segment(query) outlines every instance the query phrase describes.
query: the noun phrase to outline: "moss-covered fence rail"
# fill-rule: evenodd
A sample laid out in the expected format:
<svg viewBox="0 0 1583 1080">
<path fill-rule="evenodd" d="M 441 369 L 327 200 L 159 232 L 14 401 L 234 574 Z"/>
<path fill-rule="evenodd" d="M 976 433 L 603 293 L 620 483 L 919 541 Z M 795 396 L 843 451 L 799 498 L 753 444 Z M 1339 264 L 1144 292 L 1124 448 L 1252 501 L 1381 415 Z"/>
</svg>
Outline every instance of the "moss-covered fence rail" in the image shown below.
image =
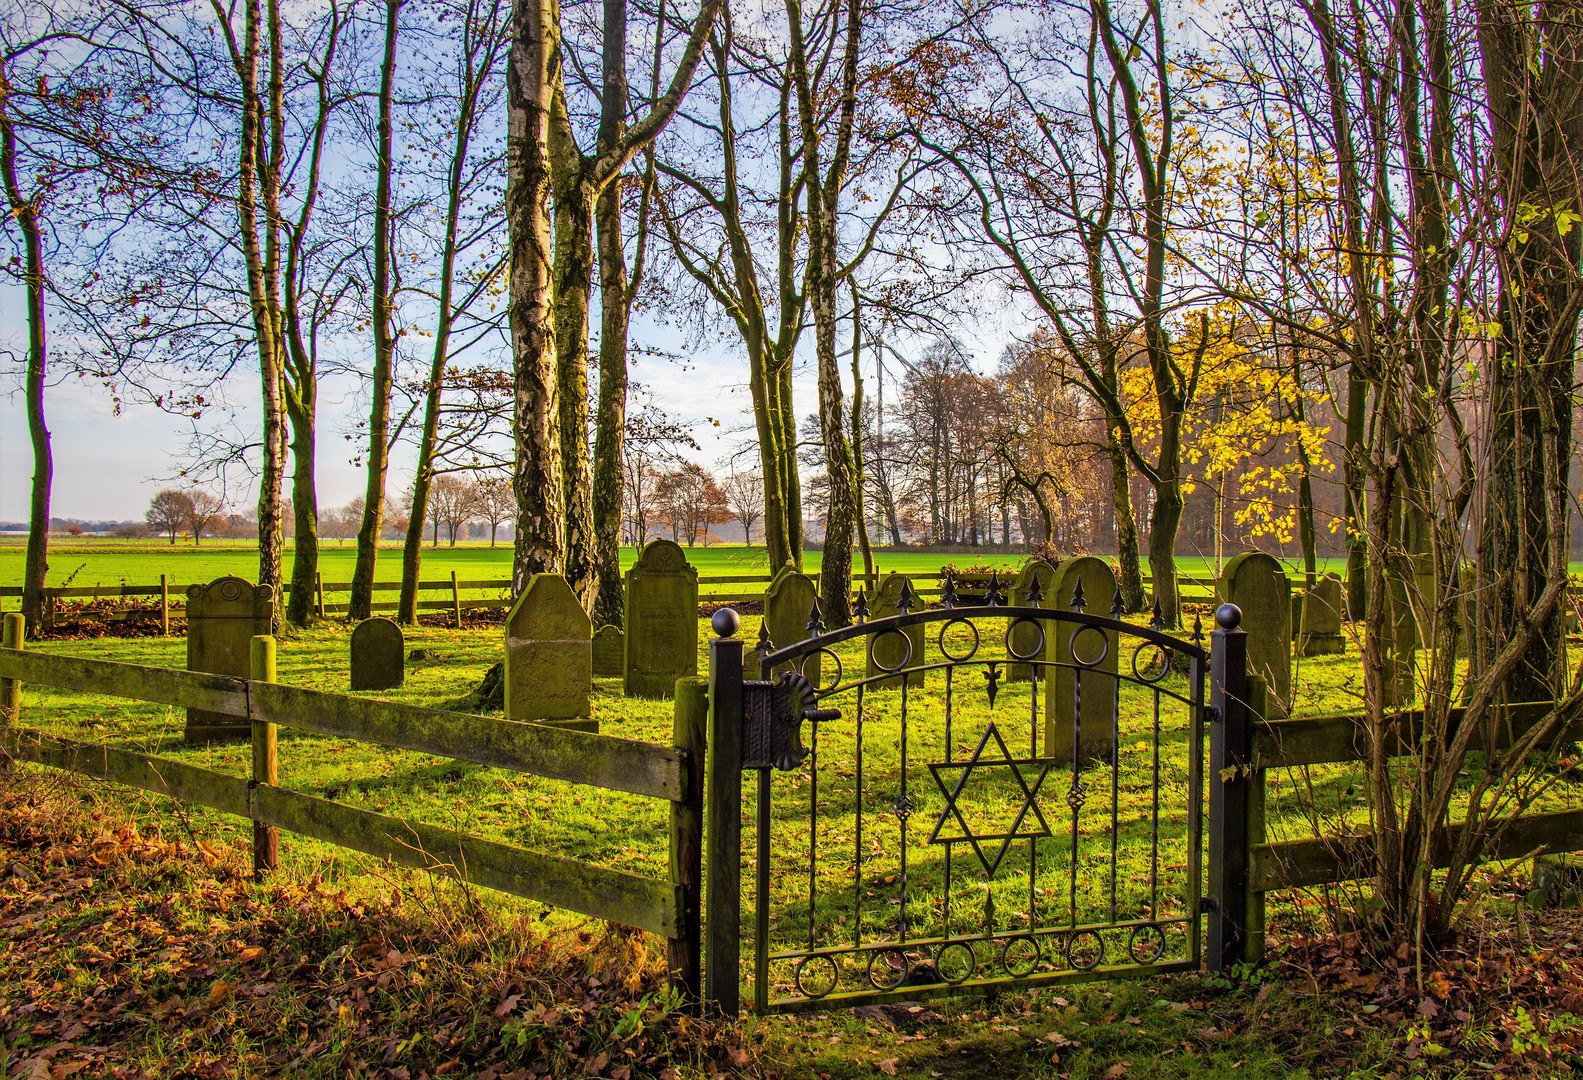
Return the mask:
<svg viewBox="0 0 1583 1080">
<path fill-rule="evenodd" d="M 1265 894 L 1275 890 L 1326 885 L 1370 878 L 1375 874 L 1375 838 L 1368 832 L 1287 840 L 1269 840 L 1265 819 L 1266 779 L 1269 769 L 1368 761 L 1371 743 L 1365 715 L 1350 713 L 1284 720 L 1255 720 L 1251 728 L 1253 773 L 1248 826 L 1249 956 L 1258 956 L 1263 948 Z M 1482 825 L 1484 835 L 1472 858 L 1479 863 L 1583 850 L 1583 809 L 1492 818 Z M 1551 703 L 1521 703 L 1498 707 L 1492 722 L 1471 734 L 1469 748 L 1474 751 L 1500 751 L 1549 718 L 1554 707 Z M 1423 735 L 1425 711 L 1414 709 L 1392 713 L 1389 756 L 1407 755 Z M 1436 869 L 1448 866 L 1463 825 L 1454 823 L 1439 828 L 1432 852 Z M 1583 737 L 1583 720 L 1559 725 L 1535 746 L 1541 748 Z M 1265 690 L 1262 679 L 1250 677 L 1250 713 L 1263 717 Z M 1465 708 L 1452 708 L 1448 721 L 1453 736 L 1465 718 Z"/>
<path fill-rule="evenodd" d="M 0 656 L 0 757 L 32 762 L 198 804 L 254 822 L 254 873 L 262 875 L 276 868 L 279 828 L 419 870 L 423 870 L 667 937 L 674 980 L 687 993 L 698 993 L 704 724 L 706 714 L 699 680 L 685 680 L 677 699 L 674 746 L 659 745 L 560 727 L 433 710 L 398 703 L 278 685 L 274 680 L 274 639 L 253 638 L 253 679 L 24 651 L 21 615 L 7 614 Z M 279 787 L 275 735 L 278 727 L 383 745 L 666 801 L 670 804 L 670 871 L 665 881 L 359 809 Z M 18 726 L 22 686 L 31 683 L 94 694 L 207 710 L 252 722 L 252 776 L 235 776 L 120 747 L 73 740 Z"/>
</svg>

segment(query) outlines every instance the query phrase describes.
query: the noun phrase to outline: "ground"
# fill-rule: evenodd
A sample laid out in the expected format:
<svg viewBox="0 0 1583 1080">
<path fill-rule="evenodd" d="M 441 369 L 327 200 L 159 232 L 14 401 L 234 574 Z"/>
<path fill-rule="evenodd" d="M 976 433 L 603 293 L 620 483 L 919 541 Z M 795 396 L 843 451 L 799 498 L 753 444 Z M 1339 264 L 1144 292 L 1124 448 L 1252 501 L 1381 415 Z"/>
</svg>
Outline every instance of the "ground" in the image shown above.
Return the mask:
<svg viewBox="0 0 1583 1080">
<path fill-rule="evenodd" d="M 62 1041 L 80 1047 L 88 1031 L 66 1036 L 85 1009 L 115 1011 L 95 989 L 114 969 L 116 992 L 173 1001 L 154 1025 L 117 1037 L 128 1076 L 165 1057 L 198 1076 L 218 1066 L 259 1074 L 334 1075 L 355 1061 L 411 1074 L 507 1075 L 543 1067 L 556 1075 L 612 1075 L 624 1062 L 610 1055 L 595 1020 L 577 1025 L 585 1046 L 556 1057 L 544 1023 L 524 1024 L 525 1001 L 553 1012 L 573 998 L 616 1030 L 631 1011 L 649 1043 L 630 1075 L 730 1071 L 833 1078 L 883 1075 L 1040 1077 L 1371 1076 L 1474 1067 L 1477 1051 L 1516 1070 L 1565 1067 L 1577 1005 L 1540 1000 L 1522 1020 L 1502 1002 L 1470 1002 L 1448 1037 L 1372 972 L 1308 950 L 1245 983 L 1214 986 L 1193 975 L 1003 995 L 999 1000 L 747 1022 L 739 1035 L 688 1023 L 665 1004 L 654 947 L 567 914 L 481 892 L 462 892 L 311 840 L 283 836 L 281 874 L 259 887 L 237 875 L 246 822 L 119 789 L 51 779 L 29 766 L 4 780 L 9 815 L 0 860 L 25 869 L 0 875 L 0 1032 L 13 1066 Z M 658 877 L 666 873 L 666 834 L 663 804 L 391 749 L 281 732 L 282 785 L 346 803 Z M 821 935 L 847 925 L 853 748 L 832 733 L 821 750 L 823 791 L 812 815 L 808 787 L 789 777 L 777 790 L 771 830 L 777 941 L 809 925 L 806 852 L 818 852 L 812 913 Z M 182 744 L 180 709 L 26 687 L 21 724 L 81 739 L 102 739 L 240 775 L 247 766 L 246 746 L 195 748 Z M 470 693 L 500 654 L 501 630 L 410 629 L 406 645 L 431 655 L 409 665 L 405 688 L 375 695 L 433 707 L 473 710 Z M 1149 699 L 1131 693 L 1122 701 L 1124 761 L 1116 783 L 1117 815 L 1126 822 L 1117 863 L 1124 902 L 1136 903 L 1149 871 L 1140 840 L 1150 825 Z M 1309 835 L 1311 805 L 1329 830 L 1362 821 L 1366 808 L 1356 771 L 1336 765 L 1271 778 L 1271 838 Z M 282 683 L 346 693 L 348 626 L 334 620 L 282 637 L 278 664 Z M 594 713 L 605 733 L 668 743 L 672 725 L 670 703 L 624 699 L 619 680 L 595 680 Z M 1295 673 L 1300 714 L 1352 709 L 1358 685 L 1355 648 L 1346 655 L 1300 660 Z M 992 705 L 980 687 L 957 687 L 953 752 L 965 753 L 986 723 L 1027 726 L 1028 692 L 1009 684 Z M 179 637 L 43 642 L 39 650 L 180 668 L 185 648 Z M 902 773 L 891 747 L 900 717 L 895 693 L 870 695 L 867 791 L 887 793 Z M 1288 944 L 1329 933 L 1323 894 L 1277 896 L 1270 929 Z M 374 940 L 397 941 L 401 957 L 429 956 L 450 982 L 426 975 L 379 998 L 398 978 Z M 1101 804 L 1084 810 L 1081 866 L 1101 873 L 1110 860 Z M 632 988 L 608 999 L 580 984 L 592 967 L 617 962 Z M 1186 755 L 1181 729 L 1167 721 L 1160 745 L 1167 792 Z M 357 957 L 364 993 L 325 990 L 322 971 Z M 970 913 L 992 895 L 1004 919 L 1022 901 L 1008 886 L 987 880 L 970 892 Z M 1522 864 L 1493 876 L 1484 903 L 1506 916 Z M 411 1041 L 391 1054 L 386 1036 L 417 1025 L 448 1033 L 420 1054 Z M 944 687 L 910 692 L 912 717 L 943 714 Z M 1539 809 L 1576 805 L 1578 783 L 1561 775 Z M 1563 941 L 1547 954 L 1561 967 L 1546 985 L 1566 989 L 1574 945 Z M 211 1013 L 246 1006 L 245 1038 L 216 1023 Z M 863 860 L 873 889 L 894 873 L 883 854 Z M 1183 818 L 1165 813 L 1161 850 L 1180 843 Z M 50 1024 L 22 1011 L 30 999 L 59 1011 Z M 938 877 L 938 863 L 910 869 L 922 886 Z M 849 673 L 862 662 L 851 646 L 837 651 Z M 164 563 L 181 574 L 204 552 Z M 707 623 L 699 622 L 700 666 L 706 665 Z M 219 981 L 236 997 L 207 1003 Z M 752 642 L 759 620 L 747 616 L 741 635 Z M 913 764 L 915 778 L 927 798 L 931 782 Z M 749 834 L 746 881 L 757 852 Z"/>
</svg>

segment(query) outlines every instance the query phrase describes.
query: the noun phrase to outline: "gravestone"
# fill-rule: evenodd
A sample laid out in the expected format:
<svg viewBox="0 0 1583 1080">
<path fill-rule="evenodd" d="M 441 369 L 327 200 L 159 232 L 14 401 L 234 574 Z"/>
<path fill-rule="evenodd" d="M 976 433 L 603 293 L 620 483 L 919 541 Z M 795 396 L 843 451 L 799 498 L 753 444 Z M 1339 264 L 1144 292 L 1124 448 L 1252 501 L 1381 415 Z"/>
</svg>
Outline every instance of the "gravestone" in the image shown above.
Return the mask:
<svg viewBox="0 0 1583 1080">
<path fill-rule="evenodd" d="M 562 575 L 541 573 L 532 575 L 512 606 L 507 618 L 504 671 L 506 719 L 523 721 L 562 720 L 589 717 L 592 676 L 592 623 Z"/>
<path fill-rule="evenodd" d="M 886 669 L 901 666 L 913 668 L 925 663 L 926 646 L 925 625 L 915 624 L 900 630 L 862 639 L 865 643 L 867 676 L 881 675 Z M 868 618 L 870 622 L 903 614 L 899 606 L 905 584 L 912 598 L 911 612 L 921 610 L 922 602 L 912 589 L 910 578 L 891 572 L 884 577 L 875 593 Z M 870 684 L 874 688 L 893 688 L 901 686 L 903 677 L 899 674 Z M 908 686 L 925 686 L 924 671 L 908 671 L 905 676 Z"/>
<path fill-rule="evenodd" d="M 375 617 L 361 621 L 353 631 L 350 642 L 350 689 L 355 690 L 383 690 L 401 687 L 404 682 L 404 667 L 403 662 L 404 636 L 399 626 L 389 618 Z"/>
<path fill-rule="evenodd" d="M 626 574 L 626 603 L 624 668 L 624 692 L 628 697 L 673 698 L 677 678 L 696 676 L 698 653 L 698 590 L 696 569 L 689 565 L 681 548 L 671 540 L 655 539 L 644 547 L 637 562 Z"/>
<path fill-rule="evenodd" d="M 1408 577 L 1388 568 L 1386 572 L 1386 581 L 1389 593 L 1388 619 L 1389 651 L 1385 662 L 1383 703 L 1387 707 L 1404 707 L 1412 704 L 1416 697 L 1415 672 L 1417 651 L 1420 638 L 1418 624 L 1412 608 Z"/>
<path fill-rule="evenodd" d="M 1074 736 L 1078 764 L 1110 760 L 1115 750 L 1115 719 L 1119 642 L 1117 633 L 1062 620 L 1046 623 L 1048 636 L 1047 657 L 1056 666 L 1046 667 L 1045 710 L 1045 743 L 1043 755 L 1063 764 L 1074 761 Z M 1042 605 L 1053 610 L 1074 611 L 1073 600 L 1078 583 L 1082 582 L 1083 613 L 1109 618 L 1116 588 L 1116 578 L 1106 561 L 1089 555 L 1063 561 L 1051 577 L 1051 589 Z"/>
<path fill-rule="evenodd" d="M 1040 607 L 1049 608 L 1055 603 L 1052 592 L 1056 568 L 1045 559 L 1032 559 L 1024 566 L 1011 584 L 1009 599 L 1010 607 L 1027 607 L 1032 584 L 1037 579 L 1041 596 Z M 1015 624 L 1011 630 L 1011 648 L 1014 653 L 1034 659 L 1049 659 L 1048 637 L 1053 632 L 1054 624 L 1044 623 L 1046 641 L 1041 649 L 1039 627 L 1029 624 Z M 1032 676 L 1035 667 L 1028 663 L 1013 662 L 1007 665 L 1007 678 L 1011 681 L 1028 681 Z M 1041 667 L 1038 671 L 1039 678 L 1048 678 L 1049 668 Z"/>
<path fill-rule="evenodd" d="M 272 585 L 256 586 L 242 578 L 226 575 L 206 585 L 191 585 L 187 591 L 187 670 L 246 678 L 250 676 L 250 642 L 254 636 L 271 634 L 275 594 Z M 251 739 L 251 724 L 248 720 L 189 707 L 185 730 L 186 740 L 197 743 Z"/>
<path fill-rule="evenodd" d="M 1342 633 L 1343 595 L 1342 582 L 1338 574 L 1330 573 L 1321 577 L 1312 589 L 1307 591 L 1303 605 L 1303 622 L 1299 639 L 1299 655 L 1306 657 L 1344 653 L 1346 649 L 1346 640 Z"/>
<path fill-rule="evenodd" d="M 1269 717 L 1282 719 L 1289 714 L 1291 699 L 1291 585 L 1280 563 L 1269 555 L 1259 552 L 1245 552 L 1235 556 L 1224 565 L 1218 585 L 1218 593 L 1225 601 L 1237 606 L 1242 612 L 1240 627 L 1247 632 L 1248 672 L 1262 676 L 1267 680 Z"/>
<path fill-rule="evenodd" d="M 621 677 L 623 673 L 624 653 L 624 634 L 621 628 L 611 625 L 600 626 L 593 636 L 592 643 L 592 657 L 593 677 L 598 678 Z"/>
<path fill-rule="evenodd" d="M 818 589 L 810 576 L 797 572 L 794 567 L 786 565 L 776 574 L 764 595 L 764 626 L 776 651 L 805 641 L 809 635 L 808 625 Z M 801 671 L 813 686 L 819 686 L 822 669 L 822 656 L 818 653 L 803 657 Z M 777 666 L 775 677 L 782 671 L 791 669 L 792 665 L 788 663 Z"/>
</svg>

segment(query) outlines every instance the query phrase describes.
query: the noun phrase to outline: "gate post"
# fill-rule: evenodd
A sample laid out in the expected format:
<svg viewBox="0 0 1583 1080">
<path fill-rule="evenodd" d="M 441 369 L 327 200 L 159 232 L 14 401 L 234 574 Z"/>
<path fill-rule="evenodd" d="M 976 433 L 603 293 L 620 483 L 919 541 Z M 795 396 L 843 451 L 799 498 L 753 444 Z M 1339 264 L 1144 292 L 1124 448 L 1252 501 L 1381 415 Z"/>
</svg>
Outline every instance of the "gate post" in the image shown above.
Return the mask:
<svg viewBox="0 0 1583 1080">
<path fill-rule="evenodd" d="M 716 635 L 709 643 L 709 705 L 707 761 L 708 783 L 705 812 L 707 821 L 704 996 L 713 1011 L 732 1019 L 740 1012 L 740 914 L 742 771 L 743 642 L 735 637 L 741 622 L 734 609 L 724 608 L 715 611 L 710 624 Z"/>
<path fill-rule="evenodd" d="M 704 789 L 704 771 L 706 758 L 708 703 L 707 680 L 696 677 L 683 677 L 676 681 L 673 746 L 682 753 L 687 782 L 685 799 L 671 803 L 670 836 L 670 873 L 679 895 L 678 936 L 668 940 L 667 950 L 671 984 L 692 1006 L 702 998 L 700 931 Z"/>
<path fill-rule="evenodd" d="M 1251 734 L 1248 709 L 1247 632 L 1240 628 L 1242 613 L 1237 606 L 1225 602 L 1215 612 L 1216 629 L 1211 634 L 1210 687 L 1211 721 L 1209 767 L 1209 890 L 1213 904 L 1208 914 L 1207 965 L 1210 971 L 1223 971 L 1243 960 L 1246 941 L 1248 865 L 1248 814 L 1251 783 Z"/>
</svg>

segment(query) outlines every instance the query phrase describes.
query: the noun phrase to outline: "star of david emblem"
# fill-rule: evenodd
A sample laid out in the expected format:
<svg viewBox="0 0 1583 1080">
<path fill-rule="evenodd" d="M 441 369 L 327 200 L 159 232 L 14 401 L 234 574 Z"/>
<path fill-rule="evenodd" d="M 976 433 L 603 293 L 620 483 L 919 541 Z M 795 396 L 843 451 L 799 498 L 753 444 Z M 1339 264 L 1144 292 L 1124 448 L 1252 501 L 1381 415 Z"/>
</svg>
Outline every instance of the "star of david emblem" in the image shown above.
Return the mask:
<svg viewBox="0 0 1583 1080">
<path fill-rule="evenodd" d="M 928 768 L 947 802 L 927 842 L 931 844 L 969 843 L 989 876 L 993 877 L 1013 840 L 1048 837 L 1052 834 L 1037 804 L 1038 794 L 1053 761 L 1033 759 L 1013 759 L 994 723 L 990 723 L 971 756 L 962 762 L 928 764 Z M 987 834 L 974 833 L 965 820 L 957 804 L 970 776 L 975 770 L 1008 769 L 1023 797 L 1022 803 L 1010 828 L 1005 833 Z M 955 820 L 961 835 L 942 835 L 950 819 Z M 949 770 L 961 770 L 951 787 L 941 774 Z M 999 756 L 984 757 L 992 740 Z M 986 851 L 993 850 L 992 859 Z M 999 840 L 998 850 L 993 846 Z"/>
</svg>

